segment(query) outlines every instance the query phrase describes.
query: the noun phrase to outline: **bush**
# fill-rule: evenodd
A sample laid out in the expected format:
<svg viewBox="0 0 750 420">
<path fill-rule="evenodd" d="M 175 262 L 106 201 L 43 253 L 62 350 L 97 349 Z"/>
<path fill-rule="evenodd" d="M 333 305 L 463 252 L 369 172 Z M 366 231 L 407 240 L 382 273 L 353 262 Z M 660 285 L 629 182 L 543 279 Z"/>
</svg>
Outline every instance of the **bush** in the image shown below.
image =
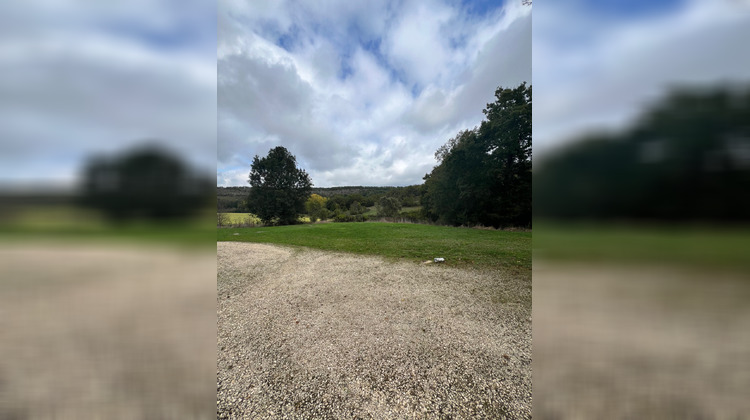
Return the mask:
<svg viewBox="0 0 750 420">
<path fill-rule="evenodd" d="M 217 213 L 217 227 L 224 227 L 228 225 L 229 225 L 230 221 L 229 215 L 225 213 Z"/>
<path fill-rule="evenodd" d="M 362 214 L 352 214 L 348 212 L 338 212 L 333 218 L 333 222 L 364 222 L 369 220 L 369 216 Z"/>
<path fill-rule="evenodd" d="M 422 209 L 415 209 L 417 210 L 405 211 L 400 212 L 398 216 L 401 218 L 408 219 L 414 221 L 427 221 L 427 216 Z"/>
<path fill-rule="evenodd" d="M 394 197 L 390 197 L 386 196 L 379 200 L 377 206 L 377 210 L 378 216 L 383 217 L 394 217 L 398 214 L 402 207 L 400 201 Z"/>
</svg>

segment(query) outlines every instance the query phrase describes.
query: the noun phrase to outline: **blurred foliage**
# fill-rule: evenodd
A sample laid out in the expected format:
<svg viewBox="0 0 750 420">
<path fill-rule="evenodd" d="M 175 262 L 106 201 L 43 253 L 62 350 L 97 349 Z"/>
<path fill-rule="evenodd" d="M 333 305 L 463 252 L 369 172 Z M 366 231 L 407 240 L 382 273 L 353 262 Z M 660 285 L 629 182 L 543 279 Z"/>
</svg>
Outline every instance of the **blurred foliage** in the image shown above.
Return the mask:
<svg viewBox="0 0 750 420">
<path fill-rule="evenodd" d="M 155 147 L 148 146 L 135 149 L 120 156 L 108 157 L 95 157 L 88 162 L 84 170 L 84 182 L 82 195 L 79 200 L 84 206 L 101 211 L 109 220 L 119 222 L 127 220 L 161 220 L 193 217 L 213 199 L 213 190 L 211 181 L 192 172 L 180 159 L 165 151 Z"/>
<path fill-rule="evenodd" d="M 730 223 L 750 221 L 750 99 L 750 89 L 745 89 L 715 88 L 705 89 L 685 88 L 674 91 L 641 116 L 631 128 L 619 133 L 591 135 L 541 160 L 534 168 L 534 217 L 566 219 L 614 220 L 695 221 Z"/>
</svg>

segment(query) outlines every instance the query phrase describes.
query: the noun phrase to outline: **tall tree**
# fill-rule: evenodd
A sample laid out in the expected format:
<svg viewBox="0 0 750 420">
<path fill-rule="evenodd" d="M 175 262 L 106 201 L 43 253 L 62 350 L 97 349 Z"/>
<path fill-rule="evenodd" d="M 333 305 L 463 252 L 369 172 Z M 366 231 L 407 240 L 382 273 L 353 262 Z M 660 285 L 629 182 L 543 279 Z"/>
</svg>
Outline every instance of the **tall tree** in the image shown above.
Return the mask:
<svg viewBox="0 0 750 420">
<path fill-rule="evenodd" d="M 305 201 L 309 197 L 312 185 L 309 175 L 303 170 L 296 167 L 296 158 L 285 148 L 280 146 L 270 150 L 268 156 L 261 158 L 256 155 L 253 160 L 252 167 L 249 177 L 251 188 L 247 203 L 251 212 L 255 214 L 266 224 L 276 223 L 284 225 L 297 223 L 298 216 L 305 211 Z"/>
<path fill-rule="evenodd" d="M 740 87 L 683 88 L 675 90 L 656 103 L 630 126 L 620 131 L 588 136 L 570 144 L 538 162 L 534 176 L 534 190 L 535 216 L 550 218 L 574 218 L 608 220 L 702 221 L 723 222 L 750 221 L 750 102 L 750 86 Z"/>
<path fill-rule="evenodd" d="M 496 101 L 488 105 L 484 112 L 487 118 L 480 127 L 460 132 L 437 150 L 434 157 L 441 163 L 426 175 L 422 203 L 429 218 L 440 223 L 459 225 L 470 225 L 479 224 L 495 226 L 531 226 L 531 111 L 532 107 L 531 88 L 524 83 L 513 89 L 498 88 L 495 93 Z"/>
<path fill-rule="evenodd" d="M 532 88 L 524 83 L 513 89 L 497 89 L 495 93 L 496 101 L 487 105 L 487 108 L 483 111 L 487 118 L 481 125 L 479 136 L 483 149 L 489 156 L 488 166 L 491 178 L 489 188 L 491 192 L 490 199 L 485 208 L 487 215 L 486 222 L 495 225 L 516 225 L 531 226 L 532 148 Z"/>
<path fill-rule="evenodd" d="M 190 217 L 209 203 L 214 191 L 210 179 L 197 176 L 181 159 L 168 151 L 152 146 L 142 146 L 118 156 L 110 157 L 95 157 L 88 162 L 84 170 L 83 194 L 81 198 L 82 204 L 102 211 L 106 216 L 115 221 L 122 221 L 130 219 L 162 219 Z"/>
</svg>

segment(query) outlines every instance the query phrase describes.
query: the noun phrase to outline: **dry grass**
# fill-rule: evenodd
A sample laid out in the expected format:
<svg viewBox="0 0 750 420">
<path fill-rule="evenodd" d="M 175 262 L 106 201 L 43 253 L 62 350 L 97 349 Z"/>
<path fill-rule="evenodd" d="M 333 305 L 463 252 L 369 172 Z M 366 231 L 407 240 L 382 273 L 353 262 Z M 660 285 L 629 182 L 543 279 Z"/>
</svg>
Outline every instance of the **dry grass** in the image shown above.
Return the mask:
<svg viewBox="0 0 750 420">
<path fill-rule="evenodd" d="M 530 282 L 499 271 L 466 270 L 407 262 L 395 263 L 376 258 L 247 243 L 218 242 L 218 417 L 223 418 L 497 418 L 531 418 L 531 327 Z"/>
<path fill-rule="evenodd" d="M 0 249 L 0 418 L 5 419 L 116 419 L 149 418 L 178 419 L 207 418 L 213 415 L 213 376 L 215 356 L 213 341 L 216 331 L 213 305 L 215 260 L 212 251 L 176 251 L 151 247 L 129 248 L 111 246 L 18 244 L 4 243 Z"/>
</svg>

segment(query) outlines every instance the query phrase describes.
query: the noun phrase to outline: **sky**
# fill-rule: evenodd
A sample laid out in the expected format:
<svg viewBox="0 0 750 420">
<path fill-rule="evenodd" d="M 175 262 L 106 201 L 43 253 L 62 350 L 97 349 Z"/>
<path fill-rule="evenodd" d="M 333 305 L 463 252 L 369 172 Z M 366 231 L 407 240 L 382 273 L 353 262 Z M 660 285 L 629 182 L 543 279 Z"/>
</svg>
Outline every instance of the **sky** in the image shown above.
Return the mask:
<svg viewBox="0 0 750 420">
<path fill-rule="evenodd" d="M 265 156 L 275 146 L 285 146 L 297 159 L 298 166 L 307 171 L 316 187 L 349 186 L 403 186 L 423 183 L 422 178 L 435 167 L 434 151 L 462 130 L 481 124 L 485 106 L 494 100 L 495 89 L 515 87 L 525 81 L 531 84 L 531 8 L 516 1 L 413 0 L 360 2 L 346 0 L 274 1 L 221 0 L 218 5 L 217 74 L 218 105 L 217 184 L 221 186 L 246 186 L 254 155 Z"/>
<path fill-rule="evenodd" d="M 534 19 L 533 34 L 533 78 L 534 82 L 533 143 L 535 161 L 591 131 L 616 131 L 627 127 L 655 102 L 676 86 L 689 87 L 750 84 L 750 56 L 747 45 L 750 35 L 750 0 L 736 0 L 596 1 L 592 0 L 576 1 L 541 2 Z"/>
<path fill-rule="evenodd" d="M 479 124 L 497 86 L 513 87 L 524 81 L 534 84 L 534 159 L 596 127 L 623 128 L 674 84 L 695 85 L 723 82 L 750 83 L 750 56 L 744 43 L 750 38 L 750 0 L 670 0 L 658 1 L 569 0 L 539 3 L 532 30 L 532 8 L 513 1 L 408 0 L 369 2 L 338 1 L 143 0 L 96 2 L 36 0 L 0 4 L 0 186 L 48 183 L 74 185 L 84 162 L 94 154 L 121 152 L 152 139 L 209 173 L 217 172 L 217 185 L 245 185 L 252 158 L 280 145 L 287 147 L 317 186 L 418 184 L 436 163 L 433 152 L 461 130 Z"/>
<path fill-rule="evenodd" d="M 0 184 L 5 188 L 19 188 L 40 186 L 75 187 L 85 161 L 95 154 L 117 155 L 141 144 L 154 144 L 166 149 L 202 172 L 212 174 L 216 167 L 216 3 L 199 0 L 139 0 L 96 2 L 35 0 L 20 2 L 0 2 L 0 177 Z"/>
</svg>

